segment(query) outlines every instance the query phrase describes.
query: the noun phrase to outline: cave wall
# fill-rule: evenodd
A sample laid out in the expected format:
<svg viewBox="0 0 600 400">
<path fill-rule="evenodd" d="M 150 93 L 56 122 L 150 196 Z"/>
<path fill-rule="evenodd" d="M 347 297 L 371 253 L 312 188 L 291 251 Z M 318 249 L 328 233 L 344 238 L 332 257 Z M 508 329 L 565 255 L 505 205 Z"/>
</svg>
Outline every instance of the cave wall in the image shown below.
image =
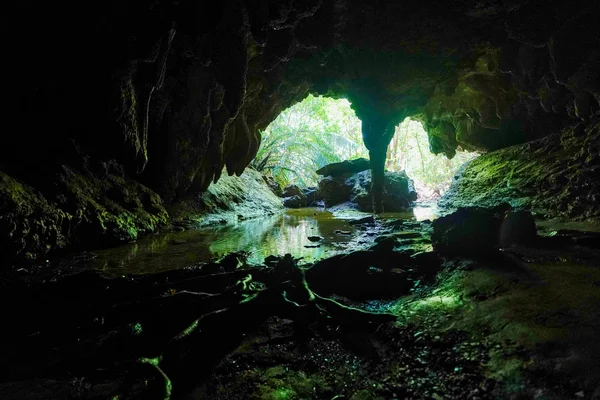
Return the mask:
<svg viewBox="0 0 600 400">
<path fill-rule="evenodd" d="M 220 177 L 224 166 L 229 174 L 240 174 L 256 154 L 262 130 L 284 109 L 311 93 L 348 98 L 363 123 L 363 137 L 374 161 L 381 161 L 395 125 L 408 116 L 417 116 L 429 133 L 431 151 L 452 156 L 457 146 L 486 152 L 545 136 L 576 123 L 589 123 L 600 107 L 600 43 L 599 6 L 597 1 L 454 1 L 441 4 L 437 1 L 281 0 L 227 0 L 211 3 L 196 0 L 160 1 L 64 2 L 57 4 L 33 0 L 15 4 L 6 26 L 13 36 L 5 36 L 5 52 L 9 55 L 6 118 L 19 123 L 0 139 L 0 170 L 10 179 L 35 191 L 36 195 L 63 212 L 66 206 L 55 199 L 64 167 L 83 180 L 104 174 L 97 165 L 108 162 L 122 166 L 124 180 L 139 182 L 168 203 L 202 192 Z M 78 214 L 85 208 L 78 202 L 69 212 Z M 9 209 L 6 201 L 1 204 L 3 222 Z M 161 221 L 163 209 L 149 212 Z"/>
<path fill-rule="evenodd" d="M 442 206 L 450 209 L 461 207 L 492 207 L 507 203 L 514 208 L 531 210 L 541 217 L 551 218 L 558 217 L 568 219 L 600 221 L 600 186 L 597 182 L 600 169 L 600 121 L 597 120 L 590 124 L 581 123 L 537 140 L 500 149 L 483 155 L 467 163 L 459 170 L 448 191 L 439 202 Z"/>
</svg>

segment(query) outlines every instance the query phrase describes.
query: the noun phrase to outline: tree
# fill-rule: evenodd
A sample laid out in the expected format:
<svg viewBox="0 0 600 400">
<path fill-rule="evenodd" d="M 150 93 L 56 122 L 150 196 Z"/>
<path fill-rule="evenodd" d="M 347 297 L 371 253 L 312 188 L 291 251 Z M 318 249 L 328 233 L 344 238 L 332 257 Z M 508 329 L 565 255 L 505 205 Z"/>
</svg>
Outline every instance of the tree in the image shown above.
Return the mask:
<svg viewBox="0 0 600 400">
<path fill-rule="evenodd" d="M 317 182 L 316 170 L 330 163 L 348 159 L 367 156 L 367 152 L 362 143 L 361 124 L 351 108 L 347 100 L 335 100 L 309 95 L 305 100 L 283 111 L 262 134 L 262 144 L 252 165 L 257 169 L 270 174 L 282 185 L 295 184 L 302 186 L 314 186 Z"/>
</svg>

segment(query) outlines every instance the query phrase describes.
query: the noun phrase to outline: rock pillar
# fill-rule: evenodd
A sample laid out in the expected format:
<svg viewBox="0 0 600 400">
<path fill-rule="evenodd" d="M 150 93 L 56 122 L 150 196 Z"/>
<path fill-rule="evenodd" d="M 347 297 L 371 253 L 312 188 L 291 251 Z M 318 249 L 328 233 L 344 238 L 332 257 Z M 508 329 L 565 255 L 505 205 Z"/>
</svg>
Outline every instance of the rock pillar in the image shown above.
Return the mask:
<svg viewBox="0 0 600 400">
<path fill-rule="evenodd" d="M 387 148 L 394 134 L 394 127 L 393 123 L 389 123 L 387 119 L 380 116 L 362 119 L 362 132 L 365 145 L 369 151 L 372 177 L 371 188 L 371 193 L 373 201 L 373 212 L 380 213 L 384 211 L 383 207 L 384 175 L 387 152 Z"/>
</svg>

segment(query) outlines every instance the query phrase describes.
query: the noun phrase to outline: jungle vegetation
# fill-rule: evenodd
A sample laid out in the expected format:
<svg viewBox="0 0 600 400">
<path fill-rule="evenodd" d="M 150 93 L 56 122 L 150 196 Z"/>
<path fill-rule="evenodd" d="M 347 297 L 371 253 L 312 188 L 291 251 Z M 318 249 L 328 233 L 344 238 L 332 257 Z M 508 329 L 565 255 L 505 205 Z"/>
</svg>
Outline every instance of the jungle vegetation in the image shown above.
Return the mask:
<svg viewBox="0 0 600 400">
<path fill-rule="evenodd" d="M 360 157 L 368 158 L 368 152 L 362 143 L 361 122 L 356 116 L 348 100 L 309 95 L 306 99 L 283 111 L 262 133 L 262 142 L 253 164 L 254 168 L 266 174 L 271 175 L 283 186 L 295 184 L 301 187 L 317 185 L 318 176 L 315 171 L 327 164 Z M 386 168 L 391 171 L 405 170 L 415 182 L 416 189 L 424 198 L 437 197 L 446 190 L 458 168 L 467 161 L 477 156 L 477 154 L 459 151 L 451 161 L 442 155 L 434 155 L 429 150 L 427 135 L 420 122 L 407 118 L 396 128 L 395 134 L 388 148 Z"/>
</svg>

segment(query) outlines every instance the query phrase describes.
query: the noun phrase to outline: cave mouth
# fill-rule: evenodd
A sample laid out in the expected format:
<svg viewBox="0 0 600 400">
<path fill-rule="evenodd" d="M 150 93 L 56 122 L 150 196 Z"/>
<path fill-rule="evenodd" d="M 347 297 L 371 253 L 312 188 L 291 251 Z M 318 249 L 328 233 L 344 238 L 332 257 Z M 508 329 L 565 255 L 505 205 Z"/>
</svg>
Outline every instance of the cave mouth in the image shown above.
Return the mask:
<svg viewBox="0 0 600 400">
<path fill-rule="evenodd" d="M 466 151 L 459 146 L 456 150 L 455 156 L 450 159 L 442 154 L 434 154 L 429 145 L 428 135 L 421 122 L 408 116 L 400 124 L 396 126 L 394 136 L 387 148 L 386 171 L 404 171 L 413 180 L 418 197 L 418 201 L 437 201 L 448 189 L 454 177 L 461 166 L 479 156 L 479 153 Z"/>
<path fill-rule="evenodd" d="M 362 141 L 361 122 L 351 107 L 351 103 L 346 98 L 334 99 L 329 97 L 308 95 L 304 100 L 286 109 L 261 133 L 262 141 L 256 156 L 252 163 L 253 167 L 259 171 L 271 176 L 283 187 L 293 184 L 302 187 L 316 186 L 318 177 L 316 171 L 328 164 L 345 160 L 363 157 L 368 158 L 368 152 Z"/>
<path fill-rule="evenodd" d="M 318 179 L 317 170 L 328 164 L 363 157 L 368 159 L 369 153 L 363 143 L 361 121 L 356 115 L 351 103 L 346 98 L 334 99 L 329 97 L 308 95 L 304 100 L 286 109 L 262 132 L 262 142 L 252 165 L 258 171 L 271 176 L 283 187 L 290 185 L 305 187 L 316 186 Z M 388 147 L 385 168 L 389 171 L 396 172 L 405 171 L 414 182 L 419 201 L 435 201 L 445 193 L 459 168 L 465 163 L 477 157 L 478 153 L 465 151 L 459 147 L 452 160 L 441 154 L 433 154 L 430 148 L 427 134 L 421 122 L 408 116 L 395 129 L 394 135 Z"/>
</svg>

